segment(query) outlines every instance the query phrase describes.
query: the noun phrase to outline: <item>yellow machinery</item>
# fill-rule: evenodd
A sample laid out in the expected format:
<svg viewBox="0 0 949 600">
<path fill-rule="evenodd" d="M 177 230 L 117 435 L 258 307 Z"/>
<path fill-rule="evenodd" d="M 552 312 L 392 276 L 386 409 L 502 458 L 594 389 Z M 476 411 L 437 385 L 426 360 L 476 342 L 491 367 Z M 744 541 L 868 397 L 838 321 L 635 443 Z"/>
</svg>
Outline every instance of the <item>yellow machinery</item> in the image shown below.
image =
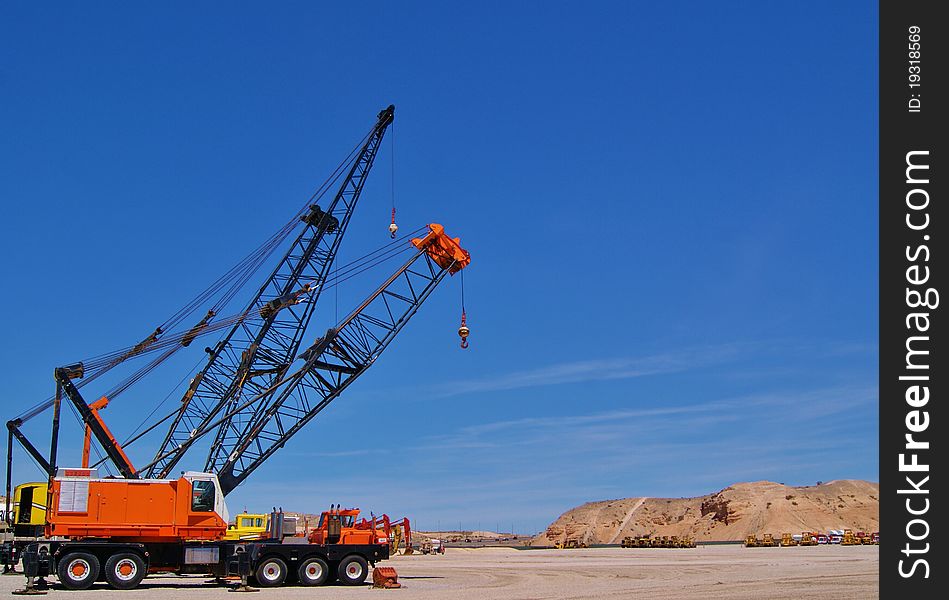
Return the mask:
<svg viewBox="0 0 949 600">
<path fill-rule="evenodd" d="M 48 486 L 48 482 L 31 482 L 16 486 L 14 491 L 12 508 L 13 514 L 13 525 L 14 535 L 18 537 L 36 537 L 42 535 L 46 519 L 46 509 Z"/>
<path fill-rule="evenodd" d="M 19 559 L 20 549 L 26 544 L 44 535 L 48 493 L 48 482 L 31 482 L 16 486 L 12 491 L 10 501 L 10 515 L 4 514 L 4 520 L 0 534 L 0 564 L 4 565 L 4 572 L 8 572 Z M 7 507 L 4 505 L 1 510 L 5 511 Z"/>
<path fill-rule="evenodd" d="M 558 549 L 570 549 L 587 548 L 587 544 L 581 541 L 573 539 L 569 539 L 562 542 L 559 542 L 554 546 Z"/>
<path fill-rule="evenodd" d="M 268 530 L 268 515 L 264 514 L 252 513 L 245 512 L 238 514 L 235 518 L 234 523 L 229 525 L 224 540 L 238 540 L 259 539 L 262 534 L 266 534 Z"/>
<path fill-rule="evenodd" d="M 814 546 L 818 545 L 815 534 L 806 531 L 802 532 L 802 536 L 799 545 L 802 546 Z"/>
<path fill-rule="evenodd" d="M 773 547 L 777 546 L 777 544 L 773 537 L 773 535 L 769 533 L 764 533 L 759 545 L 762 547 Z"/>
<path fill-rule="evenodd" d="M 413 554 L 414 550 L 408 533 L 408 527 L 402 524 L 391 524 L 390 545 L 390 556 L 394 556 L 402 550 L 401 554 L 408 555 Z"/>
<path fill-rule="evenodd" d="M 747 536 L 743 546 L 747 547 L 757 547 L 761 544 L 755 535 L 752 534 Z"/>
<path fill-rule="evenodd" d="M 857 535 L 857 539 L 864 545 L 879 545 L 879 532 L 874 532 L 872 533 L 865 533 L 861 536 L 859 532 Z"/>
<path fill-rule="evenodd" d="M 681 537 L 675 536 L 668 537 L 664 536 L 654 538 L 648 535 L 632 537 L 628 536 L 623 539 L 621 543 L 621 547 L 626 548 L 695 548 L 696 544 L 693 537 L 687 536 Z"/>
<path fill-rule="evenodd" d="M 862 540 L 858 538 L 854 535 L 853 531 L 849 529 L 845 529 L 841 541 L 841 545 L 846 546 L 861 545 Z"/>
<path fill-rule="evenodd" d="M 798 541 L 794 539 L 792 533 L 783 533 L 781 539 L 780 546 L 785 547 L 798 546 Z"/>
<path fill-rule="evenodd" d="M 433 555 L 445 553 L 445 544 L 439 539 L 427 539 L 422 542 L 420 546 L 420 552 L 423 554 L 429 554 Z"/>
</svg>

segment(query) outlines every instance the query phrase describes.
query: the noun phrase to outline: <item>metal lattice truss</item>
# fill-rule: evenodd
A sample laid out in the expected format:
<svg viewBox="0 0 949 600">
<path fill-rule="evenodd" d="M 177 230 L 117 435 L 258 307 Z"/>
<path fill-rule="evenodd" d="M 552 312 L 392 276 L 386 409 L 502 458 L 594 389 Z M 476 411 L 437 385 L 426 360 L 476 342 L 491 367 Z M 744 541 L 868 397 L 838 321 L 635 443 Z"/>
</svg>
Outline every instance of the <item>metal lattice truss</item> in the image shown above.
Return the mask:
<svg viewBox="0 0 949 600">
<path fill-rule="evenodd" d="M 388 125 L 392 122 L 394 110 L 391 106 L 379 114 L 377 122 L 352 164 L 336 195 L 325 211 L 315 204 L 301 218 L 303 229 L 248 307 L 243 317 L 216 346 L 208 349 L 208 363 L 193 379 L 153 461 L 143 472 L 143 476 L 163 478 L 168 476 L 196 439 L 196 432 L 204 431 L 221 416 L 246 403 L 251 398 L 269 398 L 268 391 L 285 378 L 298 352 L 304 334 L 327 277 Z M 229 420 L 216 431 L 207 464 L 220 464 L 230 453 L 226 448 L 231 425 Z"/>
<path fill-rule="evenodd" d="M 221 424 L 205 469 L 218 474 L 224 493 L 228 493 L 299 430 L 318 414 L 371 365 L 414 314 L 449 270 L 440 267 L 423 251 L 419 251 L 345 319 L 318 339 L 299 356 L 303 366 L 277 385 L 277 390 L 262 395 L 255 401 L 235 412 Z"/>
</svg>

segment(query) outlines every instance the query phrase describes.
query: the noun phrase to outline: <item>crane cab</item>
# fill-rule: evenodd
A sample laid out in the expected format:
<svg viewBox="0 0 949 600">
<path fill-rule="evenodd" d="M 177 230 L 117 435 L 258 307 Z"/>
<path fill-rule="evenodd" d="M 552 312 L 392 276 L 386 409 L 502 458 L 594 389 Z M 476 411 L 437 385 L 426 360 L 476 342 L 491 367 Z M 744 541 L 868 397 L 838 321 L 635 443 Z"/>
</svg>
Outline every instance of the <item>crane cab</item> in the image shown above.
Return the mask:
<svg viewBox="0 0 949 600">
<path fill-rule="evenodd" d="M 217 540 L 224 537 L 229 517 L 220 484 L 216 475 L 210 473 L 186 472 L 181 478 L 172 480 L 122 479 L 100 479 L 95 469 L 75 469 L 63 468 L 58 471 L 52 482 L 46 529 L 46 537 L 61 536 L 73 538 L 134 539 L 138 541 Z"/>
</svg>

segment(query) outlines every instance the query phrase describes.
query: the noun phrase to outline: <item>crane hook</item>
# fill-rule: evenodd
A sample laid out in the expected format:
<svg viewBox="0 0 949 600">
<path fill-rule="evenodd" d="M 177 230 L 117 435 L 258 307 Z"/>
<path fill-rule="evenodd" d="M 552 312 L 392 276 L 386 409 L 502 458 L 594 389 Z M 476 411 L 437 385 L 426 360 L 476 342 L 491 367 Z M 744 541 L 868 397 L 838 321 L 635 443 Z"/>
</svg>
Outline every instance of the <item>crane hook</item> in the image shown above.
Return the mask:
<svg viewBox="0 0 949 600">
<path fill-rule="evenodd" d="M 461 349 L 468 349 L 468 343 L 469 329 L 466 324 L 466 314 L 463 310 L 461 321 L 461 324 L 458 330 L 458 334 L 461 339 Z"/>
<path fill-rule="evenodd" d="M 395 206 L 392 209 L 392 218 L 391 223 L 389 226 L 390 237 L 395 240 L 396 234 L 398 227 L 395 221 Z"/>
</svg>

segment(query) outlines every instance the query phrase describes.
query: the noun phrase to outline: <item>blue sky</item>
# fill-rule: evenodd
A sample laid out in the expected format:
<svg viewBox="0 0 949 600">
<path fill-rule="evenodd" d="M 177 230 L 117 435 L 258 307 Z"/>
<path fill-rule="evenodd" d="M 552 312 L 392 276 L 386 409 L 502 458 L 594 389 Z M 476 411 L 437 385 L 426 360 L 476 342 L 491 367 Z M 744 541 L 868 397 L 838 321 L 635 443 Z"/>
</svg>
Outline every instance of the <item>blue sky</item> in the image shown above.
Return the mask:
<svg viewBox="0 0 949 600">
<path fill-rule="evenodd" d="M 485 3 L 452 7 L 436 3 L 280 3 L 53 4 L 4 3 L 0 163 L 5 332 L 0 359 L 7 368 L 0 387 L 7 419 L 53 392 L 52 368 L 136 342 L 286 221 L 368 129 L 380 108 L 395 103 L 395 196 L 403 229 L 439 221 L 472 252 L 465 288 L 472 348 L 458 349 L 459 280 L 446 281 L 373 368 L 228 499 L 232 507 L 318 510 L 332 502 L 414 518 L 418 526 L 538 530 L 570 506 L 607 497 L 699 495 L 741 481 L 766 479 L 798 485 L 839 478 L 877 479 L 877 9 L 862 2 Z M 393 146 L 386 140 L 339 256 L 345 262 L 387 242 Z M 196 356 L 149 376 L 103 413 L 121 439 L 178 383 Z M 338 291 L 339 312 L 349 308 L 387 273 L 379 271 Z M 78 461 L 79 430 L 71 420 L 61 451 Z M 157 442 L 145 440 L 129 452 L 141 464 Z M 47 440 L 47 416 L 29 423 L 28 433 Z M 36 477 L 27 457 L 19 453 L 16 478 Z M 321 300 L 322 319 L 334 318 L 336 295 Z"/>
</svg>

